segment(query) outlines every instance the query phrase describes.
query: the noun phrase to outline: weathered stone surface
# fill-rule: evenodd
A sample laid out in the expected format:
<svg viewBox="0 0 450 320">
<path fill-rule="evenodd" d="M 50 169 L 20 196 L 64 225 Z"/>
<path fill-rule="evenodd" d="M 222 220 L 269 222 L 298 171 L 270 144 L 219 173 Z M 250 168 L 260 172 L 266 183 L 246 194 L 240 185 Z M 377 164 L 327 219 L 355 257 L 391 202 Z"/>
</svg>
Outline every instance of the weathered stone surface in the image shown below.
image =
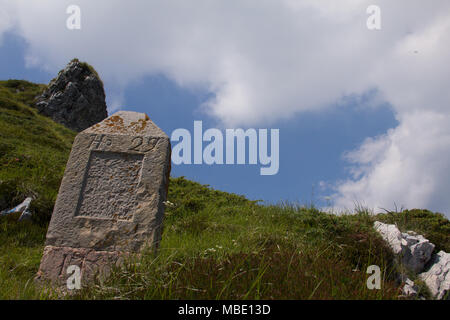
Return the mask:
<svg viewBox="0 0 450 320">
<path fill-rule="evenodd" d="M 431 258 L 435 245 L 431 243 L 421 235 L 419 235 L 413 232 L 403 233 L 402 235 L 407 244 L 404 253 L 404 261 L 407 267 L 411 270 L 416 273 L 422 272 L 425 266 Z"/>
<path fill-rule="evenodd" d="M 102 82 L 94 70 L 87 64 L 74 59 L 64 69 L 60 71 L 57 77 L 51 81 L 48 87 L 41 96 L 37 98 L 36 107 L 40 113 L 47 116 L 71 129 L 79 132 L 103 120 L 107 117 L 107 108 L 105 100 L 105 94 Z"/>
<path fill-rule="evenodd" d="M 38 273 L 36 277 L 36 281 L 44 282 L 48 281 L 51 284 L 58 284 L 62 286 L 67 283 L 68 278 L 72 275 L 67 272 L 67 268 L 72 265 L 78 266 L 81 270 L 81 275 L 82 283 L 86 284 L 91 281 L 97 276 L 100 280 L 108 276 L 113 266 L 121 266 L 126 257 L 126 253 L 115 251 L 98 251 L 93 249 L 79 248 L 63 247 L 45 246 L 43 256 Z"/>
<path fill-rule="evenodd" d="M 443 251 L 441 251 L 433 256 L 429 269 L 419 275 L 421 279 L 423 279 L 433 295 L 438 299 L 446 299 L 450 300 L 450 254 Z"/>
<path fill-rule="evenodd" d="M 405 283 L 402 289 L 402 296 L 405 297 L 417 297 L 419 288 L 418 287 L 413 281 L 408 278 L 405 282 Z"/>
<path fill-rule="evenodd" d="M 88 275 L 86 268 L 94 269 L 106 261 L 118 258 L 117 252 L 136 253 L 147 247 L 157 247 L 161 237 L 165 201 L 167 196 L 170 170 L 170 142 L 168 136 L 155 125 L 145 114 L 121 111 L 98 124 L 78 134 L 75 140 L 61 185 L 47 234 L 46 247 L 39 272 L 39 279 L 64 280 L 61 275 L 65 275 L 65 268 L 71 260 L 82 265 L 82 274 Z M 61 256 L 68 256 L 67 251 L 71 257 L 69 262 L 65 261 L 61 270 L 54 269 L 54 265 L 60 265 Z M 108 252 L 106 260 L 95 255 Z M 76 251 L 83 248 L 90 251 Z"/>
<path fill-rule="evenodd" d="M 400 259 L 406 268 L 416 273 L 422 272 L 426 264 L 431 258 L 435 246 L 422 236 L 410 231 L 407 233 L 401 233 L 399 229 L 395 225 L 387 224 L 377 221 L 374 224 L 374 228 L 378 231 L 383 238 L 389 245 L 395 254 L 400 256 Z"/>
<path fill-rule="evenodd" d="M 377 221 L 375 221 L 374 226 L 375 230 L 377 230 L 385 241 L 387 242 L 395 254 L 400 254 L 402 251 L 402 235 L 398 228 L 395 225 L 385 224 L 381 222 Z"/>
</svg>

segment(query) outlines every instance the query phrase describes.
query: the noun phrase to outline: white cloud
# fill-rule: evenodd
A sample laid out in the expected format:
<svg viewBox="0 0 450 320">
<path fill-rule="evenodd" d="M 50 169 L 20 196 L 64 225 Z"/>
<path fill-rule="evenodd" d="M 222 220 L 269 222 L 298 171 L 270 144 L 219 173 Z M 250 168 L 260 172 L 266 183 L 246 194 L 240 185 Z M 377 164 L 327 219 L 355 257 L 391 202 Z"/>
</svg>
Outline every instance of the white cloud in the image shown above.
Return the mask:
<svg viewBox="0 0 450 320">
<path fill-rule="evenodd" d="M 0 46 L 2 41 L 2 36 L 4 32 L 9 30 L 12 26 L 12 19 L 11 15 L 14 11 L 12 6 L 4 0 L 0 0 Z"/>
<path fill-rule="evenodd" d="M 353 161 L 352 178 L 339 184 L 335 196 L 336 203 L 342 206 L 351 204 L 353 200 L 363 201 L 371 206 L 391 207 L 394 201 L 409 207 L 421 206 L 450 212 L 450 197 L 445 196 L 450 187 L 450 150 L 448 143 L 450 120 L 449 60 L 450 54 L 450 1 L 434 0 L 432 6 L 420 0 L 377 1 L 382 13 L 382 31 L 369 31 L 366 27 L 366 8 L 373 3 L 367 0 L 294 0 L 272 1 L 256 0 L 204 1 L 157 1 L 77 0 L 82 11 L 82 30 L 72 31 L 66 29 L 66 9 L 73 1 L 58 0 L 32 1 L 18 0 L 0 1 L 8 19 L 0 19 L 0 33 L 14 24 L 15 30 L 29 42 L 28 62 L 56 72 L 74 56 L 95 65 L 115 97 L 112 101 L 120 101 L 121 89 L 131 81 L 148 74 L 163 74 L 186 88 L 201 86 L 216 94 L 204 106 L 205 111 L 227 125 L 265 125 L 307 110 L 322 110 L 340 101 L 344 96 L 362 94 L 375 87 L 392 106 L 400 125 L 384 135 L 367 140 L 360 149 L 349 153 L 349 159 Z"/>
<path fill-rule="evenodd" d="M 450 164 L 449 160 L 450 146 L 450 115 L 445 115 L 431 111 L 418 111 L 407 115 L 398 127 L 389 131 L 386 135 L 373 139 L 367 139 L 360 149 L 350 154 L 349 159 L 356 164 L 355 179 L 341 184 L 338 188 L 337 205 L 341 207 L 353 208 L 354 201 L 360 201 L 371 207 L 379 207 L 393 209 L 395 203 L 398 207 L 419 208 L 433 207 L 440 210 L 450 207 L 450 202 L 447 195 L 450 185 Z"/>
<path fill-rule="evenodd" d="M 450 81 L 450 68 L 448 62 L 450 55 L 450 11 L 446 10 L 446 16 L 431 20 L 429 25 L 399 40 L 393 48 L 377 62 L 378 66 L 372 73 L 373 80 L 384 94 L 385 99 L 393 105 L 400 125 L 381 137 L 366 140 L 359 149 L 350 153 L 347 158 L 355 164 L 352 168 L 353 178 L 338 185 L 335 197 L 337 206 L 352 208 L 354 201 L 362 201 L 369 207 L 393 209 L 395 205 L 411 208 L 417 207 L 438 210 L 450 216 L 450 198 L 447 193 L 450 188 L 450 94 L 448 88 Z"/>
</svg>

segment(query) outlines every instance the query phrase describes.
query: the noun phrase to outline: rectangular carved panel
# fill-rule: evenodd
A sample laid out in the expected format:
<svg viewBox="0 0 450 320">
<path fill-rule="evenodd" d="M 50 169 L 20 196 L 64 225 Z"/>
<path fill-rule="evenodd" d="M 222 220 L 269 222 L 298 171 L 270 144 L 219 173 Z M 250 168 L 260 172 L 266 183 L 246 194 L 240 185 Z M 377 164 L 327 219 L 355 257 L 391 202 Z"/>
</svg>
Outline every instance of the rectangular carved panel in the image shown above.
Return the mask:
<svg viewBox="0 0 450 320">
<path fill-rule="evenodd" d="M 77 210 L 75 215 L 81 217 L 123 220 L 132 220 L 137 204 L 136 195 L 144 156 L 139 154 L 133 154 L 93 151 L 90 157 L 83 184 Z"/>
</svg>

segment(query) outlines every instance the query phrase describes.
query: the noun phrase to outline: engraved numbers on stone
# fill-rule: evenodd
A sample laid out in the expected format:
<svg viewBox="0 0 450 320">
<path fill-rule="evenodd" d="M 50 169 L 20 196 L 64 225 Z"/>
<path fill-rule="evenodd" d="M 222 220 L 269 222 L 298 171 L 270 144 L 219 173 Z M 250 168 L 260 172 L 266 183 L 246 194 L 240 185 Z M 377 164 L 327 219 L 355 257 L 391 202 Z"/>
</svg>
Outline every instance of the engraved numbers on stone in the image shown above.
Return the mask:
<svg viewBox="0 0 450 320">
<path fill-rule="evenodd" d="M 158 141 L 158 138 L 150 137 L 143 137 L 137 136 L 139 137 L 134 137 L 131 142 L 131 144 L 128 150 L 131 151 L 142 152 L 144 153 L 152 151 L 155 147 Z"/>
</svg>

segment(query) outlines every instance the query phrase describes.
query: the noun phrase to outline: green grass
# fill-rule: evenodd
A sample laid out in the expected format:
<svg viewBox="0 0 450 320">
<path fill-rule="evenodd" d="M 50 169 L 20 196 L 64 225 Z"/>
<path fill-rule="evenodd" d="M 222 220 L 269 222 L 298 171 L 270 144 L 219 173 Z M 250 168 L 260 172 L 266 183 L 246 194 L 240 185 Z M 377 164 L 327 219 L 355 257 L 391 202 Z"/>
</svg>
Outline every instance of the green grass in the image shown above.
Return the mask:
<svg viewBox="0 0 450 320">
<path fill-rule="evenodd" d="M 102 283 L 98 282 L 67 298 L 80 299 L 397 299 L 399 285 L 395 280 L 398 268 L 389 249 L 372 227 L 375 218 L 365 210 L 357 210 L 356 214 L 336 215 L 325 213 L 313 207 L 286 204 L 274 205 L 262 205 L 238 195 L 218 191 L 183 178 L 171 177 L 163 236 L 158 255 L 145 253 L 135 260 L 129 260 L 124 269 L 114 269 L 110 277 Z M 0 82 L 0 209 L 9 208 L 21 202 L 27 196 L 36 197 L 32 208 L 34 221 L 17 222 L 18 215 L 0 217 L 0 299 L 47 299 L 53 297 L 35 287 L 32 281 L 37 271 L 42 254 L 47 226 L 75 133 L 37 114 L 32 107 L 34 97 L 43 90 L 44 86 L 23 81 L 12 80 Z M 424 210 L 412 210 L 379 215 L 375 219 L 398 224 L 403 231 L 412 230 L 425 234 L 440 249 L 449 251 L 449 221 L 441 215 Z M 383 273 L 382 290 L 368 290 L 366 286 L 367 275 L 365 271 L 372 264 L 380 265 Z"/>
<path fill-rule="evenodd" d="M 23 201 L 26 197 L 31 196 L 37 199 L 31 203 L 34 216 L 33 222 L 25 222 L 17 223 L 17 215 L 0 219 L 0 299 L 29 298 L 35 298 L 40 296 L 34 289 L 30 280 L 36 271 L 41 257 L 47 226 L 57 194 L 64 169 L 75 133 L 45 117 L 39 115 L 36 110 L 32 107 L 35 97 L 45 89 L 45 85 L 37 85 L 26 81 L 16 80 L 0 81 L 0 210 L 13 207 Z"/>
<path fill-rule="evenodd" d="M 18 204 L 30 195 L 36 199 L 33 204 L 37 217 L 45 222 L 48 218 L 56 198 L 60 182 L 75 134 L 74 132 L 54 122 L 50 119 L 39 115 L 35 109 L 31 107 L 36 96 L 44 90 L 45 86 L 17 80 L 0 81 L 0 208 L 6 208 Z"/>
<path fill-rule="evenodd" d="M 94 299 L 135 298 L 142 299 L 394 299 L 399 295 L 394 280 L 393 257 L 384 243 L 371 229 L 369 219 L 360 215 L 338 217 L 320 212 L 312 208 L 289 206 L 261 206 L 236 196 L 210 191 L 215 200 L 211 199 L 205 188 L 181 178 L 171 180 L 170 201 L 176 203 L 175 207 L 168 208 L 163 238 L 158 256 L 144 255 L 138 263 L 130 263 L 125 270 L 116 270 L 108 281 L 81 292 L 79 298 Z M 381 290 L 367 290 L 365 269 L 372 264 L 378 264 L 384 271 L 385 282 Z M 189 194 L 179 198 L 173 197 L 189 185 L 198 210 L 187 209 L 192 203 Z M 200 195 L 204 195 L 204 201 L 200 200 Z"/>
</svg>

